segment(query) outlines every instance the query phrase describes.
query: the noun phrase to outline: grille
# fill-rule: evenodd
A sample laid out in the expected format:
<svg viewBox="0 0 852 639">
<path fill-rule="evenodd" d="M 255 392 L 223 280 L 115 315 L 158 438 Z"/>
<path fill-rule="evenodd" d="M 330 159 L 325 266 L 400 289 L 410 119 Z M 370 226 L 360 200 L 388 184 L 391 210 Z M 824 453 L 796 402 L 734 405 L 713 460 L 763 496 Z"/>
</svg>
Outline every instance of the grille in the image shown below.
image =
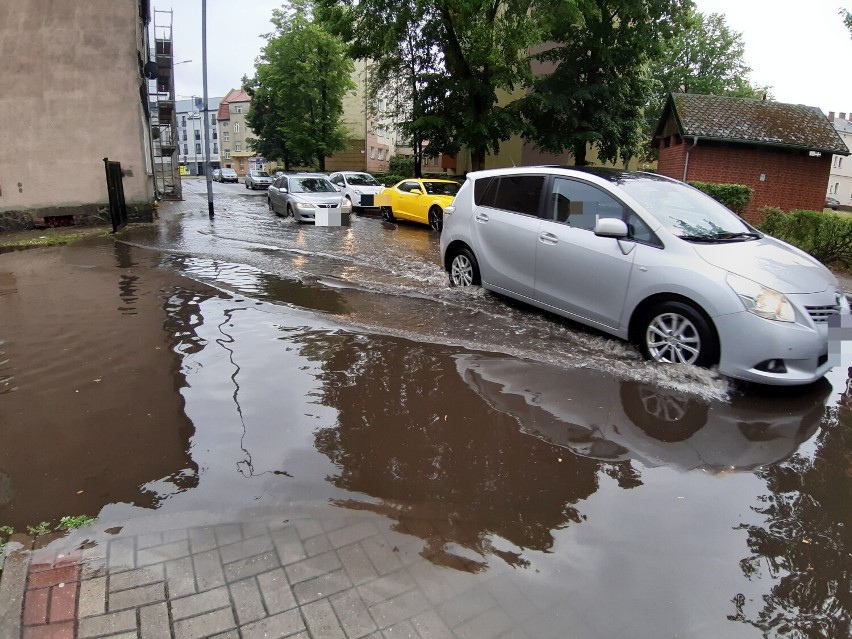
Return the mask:
<svg viewBox="0 0 852 639">
<path fill-rule="evenodd" d="M 828 323 L 829 317 L 840 314 L 840 305 L 830 305 L 828 306 L 807 306 L 805 307 L 809 315 L 815 323 Z"/>
<path fill-rule="evenodd" d="M 317 204 L 317 207 L 320 208 L 337 208 L 338 205 L 336 204 Z"/>
</svg>

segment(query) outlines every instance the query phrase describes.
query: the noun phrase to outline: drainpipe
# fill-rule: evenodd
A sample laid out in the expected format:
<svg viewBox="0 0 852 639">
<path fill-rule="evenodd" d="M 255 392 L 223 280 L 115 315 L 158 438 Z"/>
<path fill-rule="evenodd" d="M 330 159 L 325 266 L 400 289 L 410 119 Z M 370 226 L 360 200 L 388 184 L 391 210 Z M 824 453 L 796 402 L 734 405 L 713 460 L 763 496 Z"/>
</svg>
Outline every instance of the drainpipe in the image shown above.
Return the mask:
<svg viewBox="0 0 852 639">
<path fill-rule="evenodd" d="M 689 163 L 690 153 L 697 145 L 700 139 L 696 136 L 694 139 L 694 142 L 691 147 L 687 150 L 683 175 L 683 182 L 687 181 Z"/>
</svg>

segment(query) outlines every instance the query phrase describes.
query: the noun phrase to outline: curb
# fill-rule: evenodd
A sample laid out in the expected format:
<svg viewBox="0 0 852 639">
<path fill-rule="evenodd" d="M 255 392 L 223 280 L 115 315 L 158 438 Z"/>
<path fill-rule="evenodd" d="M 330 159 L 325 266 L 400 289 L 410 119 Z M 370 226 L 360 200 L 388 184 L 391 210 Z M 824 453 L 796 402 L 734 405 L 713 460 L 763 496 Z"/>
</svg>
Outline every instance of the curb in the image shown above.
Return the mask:
<svg viewBox="0 0 852 639">
<path fill-rule="evenodd" d="M 30 559 L 30 551 L 25 549 L 22 545 L 11 542 L 7 546 L 2 574 L 0 578 L 0 637 L 9 638 L 16 638 L 21 636 L 21 622 L 23 602 Z"/>
</svg>

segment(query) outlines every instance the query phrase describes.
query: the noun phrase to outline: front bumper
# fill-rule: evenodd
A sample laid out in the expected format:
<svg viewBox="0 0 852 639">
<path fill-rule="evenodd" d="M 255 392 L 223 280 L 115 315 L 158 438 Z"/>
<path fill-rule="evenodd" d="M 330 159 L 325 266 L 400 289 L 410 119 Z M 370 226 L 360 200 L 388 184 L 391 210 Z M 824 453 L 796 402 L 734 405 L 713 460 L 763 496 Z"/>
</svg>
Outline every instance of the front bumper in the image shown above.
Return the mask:
<svg viewBox="0 0 852 639">
<path fill-rule="evenodd" d="M 721 348 L 719 372 L 730 377 L 768 385 L 805 385 L 821 379 L 833 366 L 828 356 L 828 323 L 815 324 L 789 323 L 766 320 L 744 310 L 740 312 L 713 318 L 720 340 Z M 770 372 L 765 364 L 773 360 L 782 360 L 785 369 L 781 372 Z"/>
</svg>

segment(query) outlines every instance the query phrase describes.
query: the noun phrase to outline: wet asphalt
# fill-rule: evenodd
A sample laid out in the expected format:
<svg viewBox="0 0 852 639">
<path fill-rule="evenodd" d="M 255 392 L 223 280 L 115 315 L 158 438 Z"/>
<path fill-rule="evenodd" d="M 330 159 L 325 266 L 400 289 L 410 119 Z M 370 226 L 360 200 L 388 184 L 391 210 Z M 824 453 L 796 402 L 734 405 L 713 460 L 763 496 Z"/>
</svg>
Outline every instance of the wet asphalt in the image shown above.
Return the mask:
<svg viewBox="0 0 852 639">
<path fill-rule="evenodd" d="M 203 181 L 184 182 L 185 202 L 165 205 L 158 223 L 60 249 L 0 256 L 0 523 L 17 528 L 83 512 L 113 523 L 157 513 L 209 512 L 230 521 L 328 508 L 374 513 L 421 544 L 420 555 L 447 570 L 482 575 L 507 568 L 515 584 L 567 600 L 565 637 L 848 636 L 852 631 L 852 399 L 844 394 L 849 353 L 823 382 L 807 388 L 766 391 L 739 388 L 709 372 L 650 365 L 624 343 L 480 290 L 450 289 L 439 262 L 438 235 L 427 228 L 358 214 L 343 228 L 313 227 L 271 214 L 264 192 L 216 183 L 216 217 L 208 220 Z M 582 616 L 582 630 L 570 633 L 571 614 Z"/>
</svg>

